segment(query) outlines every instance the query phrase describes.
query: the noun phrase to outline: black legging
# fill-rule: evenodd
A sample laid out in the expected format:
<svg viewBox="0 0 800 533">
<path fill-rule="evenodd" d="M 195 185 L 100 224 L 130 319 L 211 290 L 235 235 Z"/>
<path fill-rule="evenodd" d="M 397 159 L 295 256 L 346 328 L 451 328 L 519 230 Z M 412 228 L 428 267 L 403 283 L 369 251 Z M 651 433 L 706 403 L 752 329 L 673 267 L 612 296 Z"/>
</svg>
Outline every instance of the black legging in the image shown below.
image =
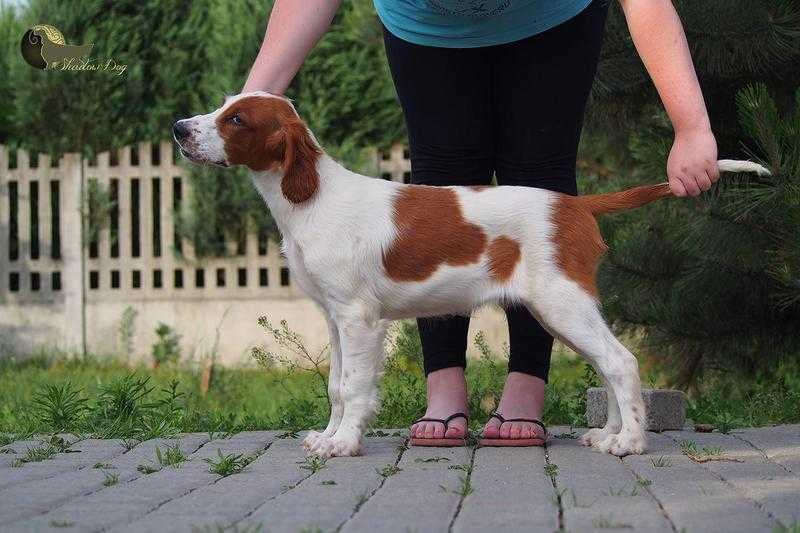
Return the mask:
<svg viewBox="0 0 800 533">
<path fill-rule="evenodd" d="M 468 185 L 491 184 L 493 172 L 499 185 L 532 186 L 576 195 L 576 157 L 585 106 L 595 74 L 607 13 L 607 0 L 597 0 L 572 19 L 548 31 L 508 44 L 477 48 L 447 48 L 416 45 L 396 37 L 384 28 L 385 47 L 394 82 L 404 113 L 409 138 L 412 183 L 432 185 Z M 506 307 L 510 339 L 510 357 L 508 369 L 547 379 L 553 339 L 523 306 Z M 426 373 L 450 367 L 465 366 L 469 318 L 460 316 L 418 318 Z"/>
</svg>

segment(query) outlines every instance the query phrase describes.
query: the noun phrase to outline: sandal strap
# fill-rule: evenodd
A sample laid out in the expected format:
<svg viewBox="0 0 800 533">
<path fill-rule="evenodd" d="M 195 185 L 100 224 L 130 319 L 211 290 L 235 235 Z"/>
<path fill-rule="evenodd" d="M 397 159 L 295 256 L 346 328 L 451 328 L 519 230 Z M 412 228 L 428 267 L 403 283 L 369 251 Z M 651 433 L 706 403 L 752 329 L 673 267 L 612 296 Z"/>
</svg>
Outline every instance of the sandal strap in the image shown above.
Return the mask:
<svg viewBox="0 0 800 533">
<path fill-rule="evenodd" d="M 544 423 L 537 419 L 529 418 L 506 418 L 502 416 L 499 412 L 492 412 L 489 418 L 495 418 L 500 421 L 501 425 L 506 422 L 524 422 L 536 424 L 541 427 L 545 434 L 547 434 L 547 429 Z"/>
<path fill-rule="evenodd" d="M 468 417 L 465 413 L 459 412 L 455 413 L 444 419 L 430 418 L 425 417 L 417 419 L 414 423 L 425 422 L 435 422 L 443 424 L 446 430 L 447 429 L 451 421 L 457 418 L 464 418 L 468 423 Z"/>
</svg>

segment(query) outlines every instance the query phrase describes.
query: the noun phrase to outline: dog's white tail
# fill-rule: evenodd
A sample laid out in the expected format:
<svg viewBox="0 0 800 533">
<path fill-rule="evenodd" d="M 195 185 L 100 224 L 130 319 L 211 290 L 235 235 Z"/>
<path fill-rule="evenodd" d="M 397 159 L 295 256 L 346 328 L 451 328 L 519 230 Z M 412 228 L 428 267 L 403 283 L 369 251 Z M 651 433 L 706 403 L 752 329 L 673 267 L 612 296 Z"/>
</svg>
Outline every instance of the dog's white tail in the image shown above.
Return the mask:
<svg viewBox="0 0 800 533">
<path fill-rule="evenodd" d="M 647 185 L 633 188 L 622 191 L 595 195 L 578 196 L 576 200 L 584 204 L 595 216 L 640 207 L 661 198 L 672 196 L 668 182 L 656 185 Z M 741 160 L 719 160 L 718 165 L 720 172 L 751 172 L 762 176 L 771 175 L 770 171 L 761 165 L 753 162 Z"/>
<path fill-rule="evenodd" d="M 772 174 L 768 169 L 761 165 L 750 161 L 740 160 L 718 160 L 718 167 L 721 172 L 749 172 L 758 174 L 760 176 L 767 176 Z"/>
</svg>

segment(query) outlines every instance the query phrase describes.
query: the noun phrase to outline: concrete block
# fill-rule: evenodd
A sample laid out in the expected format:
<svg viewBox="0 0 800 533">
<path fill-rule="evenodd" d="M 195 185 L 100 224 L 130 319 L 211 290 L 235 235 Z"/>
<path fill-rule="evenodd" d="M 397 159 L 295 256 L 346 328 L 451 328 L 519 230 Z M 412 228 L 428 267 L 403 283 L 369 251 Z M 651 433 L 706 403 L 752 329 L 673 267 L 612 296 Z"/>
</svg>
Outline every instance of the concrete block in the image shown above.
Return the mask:
<svg viewBox="0 0 800 533">
<path fill-rule="evenodd" d="M 666 389 L 642 389 L 646 413 L 645 429 L 652 431 L 659 431 L 683 429 L 685 421 L 685 396 L 682 391 Z M 605 424 L 607 417 L 607 398 L 605 388 L 589 388 L 587 392 L 586 415 L 588 427 L 601 427 Z"/>
</svg>

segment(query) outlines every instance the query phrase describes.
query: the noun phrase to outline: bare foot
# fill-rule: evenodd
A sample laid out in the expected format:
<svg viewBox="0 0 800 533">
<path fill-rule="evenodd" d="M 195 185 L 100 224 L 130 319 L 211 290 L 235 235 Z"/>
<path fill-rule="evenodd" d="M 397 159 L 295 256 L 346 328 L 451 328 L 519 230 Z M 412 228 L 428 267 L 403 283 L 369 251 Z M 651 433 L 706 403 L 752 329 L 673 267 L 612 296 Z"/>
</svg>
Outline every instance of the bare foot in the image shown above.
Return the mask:
<svg viewBox="0 0 800 533">
<path fill-rule="evenodd" d="M 445 419 L 455 413 L 460 413 L 468 414 L 466 383 L 463 367 L 452 367 L 432 372 L 427 377 L 427 408 L 424 417 L 429 418 Z M 413 425 L 410 430 L 411 437 L 422 438 L 463 438 L 466 434 L 467 421 L 461 417 L 450 420 L 446 432 L 443 423 L 433 422 L 419 422 Z"/>
<path fill-rule="evenodd" d="M 545 382 L 540 378 L 517 372 L 510 372 L 507 377 L 500 403 L 496 411 L 506 418 L 517 418 L 540 419 L 544 404 Z M 502 423 L 496 418 L 491 418 L 484 427 L 483 437 L 493 439 L 499 438 L 508 439 L 518 439 L 539 438 L 544 436 L 543 428 L 536 424 L 527 422 L 508 422 Z"/>
</svg>

